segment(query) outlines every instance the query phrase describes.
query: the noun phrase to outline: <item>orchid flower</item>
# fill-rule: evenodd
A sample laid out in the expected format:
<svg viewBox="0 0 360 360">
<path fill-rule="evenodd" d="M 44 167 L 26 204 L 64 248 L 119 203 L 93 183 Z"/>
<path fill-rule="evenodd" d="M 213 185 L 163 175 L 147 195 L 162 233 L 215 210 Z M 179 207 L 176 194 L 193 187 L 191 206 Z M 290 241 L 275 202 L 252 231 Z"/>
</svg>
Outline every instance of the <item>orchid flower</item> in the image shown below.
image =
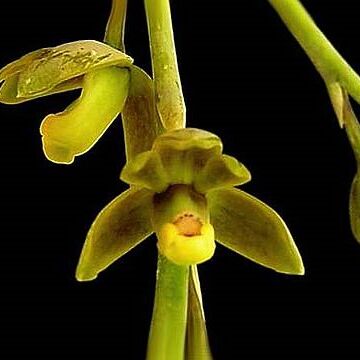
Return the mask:
<svg viewBox="0 0 360 360">
<path fill-rule="evenodd" d="M 88 151 L 97 141 L 123 109 L 129 91 L 131 58 L 122 52 L 103 43 L 90 40 L 77 41 L 50 48 L 45 48 L 32 52 L 9 64 L 0 70 L 0 80 L 3 84 L 0 89 L 0 102 L 7 104 L 17 104 L 37 98 L 62 92 L 82 88 L 81 96 L 67 107 L 63 112 L 46 116 L 40 127 L 44 152 L 47 158 L 53 162 L 68 164 L 72 163 L 75 157 Z"/>
<path fill-rule="evenodd" d="M 204 130 L 187 128 L 169 131 L 156 138 L 151 150 L 140 153 L 127 163 L 121 172 L 121 179 L 129 184 L 130 188 L 117 197 L 100 212 L 90 229 L 83 248 L 76 274 L 78 280 L 91 280 L 112 263 L 155 232 L 158 239 L 157 245 L 160 253 L 175 264 L 182 265 L 193 265 L 201 263 L 211 258 L 215 250 L 215 240 L 230 249 L 260 264 L 282 273 L 295 274 L 303 274 L 304 270 L 300 255 L 287 227 L 276 212 L 259 200 L 234 186 L 241 185 L 250 180 L 250 174 L 246 167 L 231 156 L 222 154 L 222 142 L 217 136 Z"/>
</svg>

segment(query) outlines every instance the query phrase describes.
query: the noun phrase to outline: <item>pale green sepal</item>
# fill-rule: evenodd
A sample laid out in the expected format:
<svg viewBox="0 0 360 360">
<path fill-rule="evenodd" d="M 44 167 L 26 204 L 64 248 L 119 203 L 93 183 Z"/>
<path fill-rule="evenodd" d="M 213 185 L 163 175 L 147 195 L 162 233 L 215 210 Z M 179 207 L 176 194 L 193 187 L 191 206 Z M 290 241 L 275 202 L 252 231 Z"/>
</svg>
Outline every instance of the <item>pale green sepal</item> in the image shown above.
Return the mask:
<svg viewBox="0 0 360 360">
<path fill-rule="evenodd" d="M 233 157 L 226 155 L 219 155 L 209 159 L 205 166 L 196 177 L 194 181 L 194 187 L 198 192 L 203 193 L 219 188 L 241 185 L 251 180 L 251 175 L 248 169 L 243 164 L 239 162 Z"/>
<path fill-rule="evenodd" d="M 192 265 L 190 269 L 188 303 L 187 325 L 186 340 L 186 346 L 185 359 L 190 360 L 212 360 L 212 357 L 209 344 L 202 301 L 200 285 L 196 265 Z"/>
<path fill-rule="evenodd" d="M 352 183 L 350 195 L 350 216 L 351 228 L 354 236 L 359 243 L 360 243 L 360 187 L 359 172 L 358 172 L 355 177 Z"/>
<path fill-rule="evenodd" d="M 38 59 L 40 59 L 46 56 L 50 53 L 52 48 L 43 48 L 31 52 L 14 61 L 6 65 L 0 69 L 0 82 L 22 71 L 34 61 Z"/>
<path fill-rule="evenodd" d="M 150 218 L 151 210 L 152 192 L 145 189 L 137 189 L 133 188 L 124 192 L 107 205 L 99 214 L 91 226 L 84 245 L 82 251 L 76 272 L 76 278 L 80 281 L 87 281 L 95 279 L 99 273 L 138 244 L 149 236 L 153 231 Z"/>
<path fill-rule="evenodd" d="M 150 150 L 156 137 L 165 131 L 155 109 L 155 104 L 153 80 L 141 69 L 132 65 L 130 75 L 130 84 L 129 93 L 122 113 L 123 127 L 126 149 L 126 156 L 128 161 L 140 153 L 145 151 Z"/>
<path fill-rule="evenodd" d="M 15 75 L 7 79 L 3 84 L 0 89 L 0 101 L 1 103 L 10 105 L 14 104 L 18 104 L 41 97 L 44 95 L 39 95 L 28 98 L 19 97 L 17 93 L 18 78 L 19 74 L 15 74 Z M 71 79 L 59 84 L 45 95 L 51 95 L 55 94 L 69 91 L 81 88 L 83 85 L 83 77 L 78 77 Z"/>
<path fill-rule="evenodd" d="M 137 155 L 135 158 L 126 164 L 122 171 L 120 176 L 121 180 L 122 180 L 130 185 L 137 185 L 151 190 L 155 192 L 161 192 L 165 191 L 169 184 L 166 173 L 162 164 L 159 154 L 155 152 L 151 151 L 147 151 Z"/>
<path fill-rule="evenodd" d="M 49 95 L 60 91 L 53 91 L 61 84 L 75 78 L 81 77 L 90 71 L 96 70 L 113 65 L 129 68 L 133 60 L 125 54 L 103 43 L 92 40 L 83 40 L 64 44 L 56 47 L 41 49 L 27 55 L 11 63 L 0 70 L 0 81 L 17 81 L 16 92 L 20 102 L 32 99 L 41 96 Z"/>
<path fill-rule="evenodd" d="M 260 264 L 279 272 L 300 275 L 304 274 L 304 269 L 301 257 L 298 250 L 286 225 L 279 215 L 268 206 L 252 196 L 240 190 L 232 188 L 233 189 L 223 189 L 211 191 L 207 195 L 208 202 L 210 210 L 210 221 L 215 230 L 215 237 L 218 242 L 232 250 Z"/>
</svg>

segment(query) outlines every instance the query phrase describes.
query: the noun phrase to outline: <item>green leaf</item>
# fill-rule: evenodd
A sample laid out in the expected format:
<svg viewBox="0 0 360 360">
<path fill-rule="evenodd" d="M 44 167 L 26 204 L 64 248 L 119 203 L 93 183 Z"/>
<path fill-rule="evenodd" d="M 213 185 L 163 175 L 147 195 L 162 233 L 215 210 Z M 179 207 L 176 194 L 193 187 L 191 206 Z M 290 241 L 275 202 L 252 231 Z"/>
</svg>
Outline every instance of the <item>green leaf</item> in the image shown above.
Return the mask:
<svg viewBox="0 0 360 360">
<path fill-rule="evenodd" d="M 139 190 L 134 188 L 126 191 L 109 203 L 99 214 L 93 223 L 90 229 L 85 242 L 76 271 L 76 278 L 80 281 L 87 281 L 95 279 L 99 273 L 138 244 L 149 236 L 153 231 L 150 217 L 150 213 L 152 205 L 152 193 L 144 189 Z"/>
<path fill-rule="evenodd" d="M 222 189 L 209 192 L 207 195 L 210 211 L 210 221 L 214 227 L 215 231 L 215 237 L 218 242 L 232 250 L 260 264 L 282 273 L 295 274 L 299 275 L 304 274 L 304 269 L 301 257 L 288 229 L 284 222 L 277 213 L 268 206 L 249 194 L 237 189 Z"/>
<path fill-rule="evenodd" d="M 164 130 L 155 108 L 154 88 L 152 79 L 142 70 L 135 66 L 131 66 L 131 76 L 129 92 L 122 114 L 127 160 L 129 161 L 138 154 L 145 151 L 150 150 L 156 137 L 165 131 Z"/>
<path fill-rule="evenodd" d="M 192 265 L 189 280 L 188 309 L 186 340 L 186 353 L 185 360 L 212 360 L 210 348 L 207 333 L 204 312 L 202 302 L 200 284 L 196 265 Z"/>
<path fill-rule="evenodd" d="M 68 43 L 52 48 L 41 49 L 28 54 L 4 67 L 0 72 L 0 81 L 10 81 L 14 92 L 16 82 L 16 95 L 20 100 L 20 102 L 32 99 L 41 96 L 49 95 L 59 91 L 60 84 L 65 83 L 72 79 L 81 77 L 88 72 L 93 70 L 115 65 L 121 67 L 130 67 L 132 63 L 132 59 L 125 54 L 105 44 L 91 40 L 85 40 Z M 75 82 L 77 88 L 79 83 Z"/>
</svg>

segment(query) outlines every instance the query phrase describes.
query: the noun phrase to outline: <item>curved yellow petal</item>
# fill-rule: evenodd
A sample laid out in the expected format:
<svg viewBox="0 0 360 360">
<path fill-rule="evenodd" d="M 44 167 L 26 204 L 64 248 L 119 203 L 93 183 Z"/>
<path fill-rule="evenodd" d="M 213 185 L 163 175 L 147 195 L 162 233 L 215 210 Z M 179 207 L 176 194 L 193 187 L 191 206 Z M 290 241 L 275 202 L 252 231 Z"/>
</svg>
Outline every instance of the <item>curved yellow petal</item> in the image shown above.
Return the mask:
<svg viewBox="0 0 360 360">
<path fill-rule="evenodd" d="M 210 211 L 210 220 L 214 227 L 215 231 L 215 238 L 218 242 L 232 250 L 256 262 L 279 272 L 300 275 L 304 274 L 304 269 L 301 257 L 297 248 L 287 227 L 284 222 L 278 214 L 268 206 L 252 196 L 240 190 L 232 188 L 233 189 L 223 189 L 211 191 L 207 195 Z"/>
<path fill-rule="evenodd" d="M 80 281 L 87 281 L 95 279 L 99 273 L 150 235 L 153 231 L 150 216 L 152 201 L 152 193 L 144 189 L 131 189 L 126 191 L 109 203 L 99 214 L 93 223 L 90 229 L 85 242 L 76 271 L 76 278 Z"/>
<path fill-rule="evenodd" d="M 74 157 L 88 151 L 97 141 L 121 111 L 123 107 L 128 93 L 129 77 L 129 70 L 115 67 L 109 67 L 107 68 L 88 73 L 84 78 L 83 91 L 80 98 L 71 106 L 63 112 L 49 115 L 44 119 L 41 125 L 40 131 L 43 136 L 43 147 L 46 157 L 53 162 L 68 164 L 74 162 Z"/>
</svg>

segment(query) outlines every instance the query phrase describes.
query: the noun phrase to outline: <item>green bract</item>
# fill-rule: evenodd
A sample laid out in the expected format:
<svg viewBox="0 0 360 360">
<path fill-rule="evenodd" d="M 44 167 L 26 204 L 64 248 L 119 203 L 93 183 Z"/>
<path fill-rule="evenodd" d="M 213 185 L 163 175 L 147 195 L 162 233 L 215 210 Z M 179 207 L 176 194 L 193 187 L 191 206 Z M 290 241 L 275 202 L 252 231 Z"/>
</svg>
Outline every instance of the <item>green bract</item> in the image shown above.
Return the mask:
<svg viewBox="0 0 360 360">
<path fill-rule="evenodd" d="M 174 262 L 180 264 L 195 264 L 207 260 L 213 253 L 211 231 L 213 227 L 215 239 L 223 245 L 260 264 L 280 272 L 292 274 L 303 274 L 304 270 L 300 255 L 292 238 L 284 222 L 276 212 L 262 202 L 240 190 L 232 187 L 250 181 L 250 173 L 244 166 L 233 158 L 222 154 L 222 144 L 218 136 L 202 130 L 187 128 L 167 132 L 156 138 L 151 150 L 140 153 L 131 159 L 125 166 L 120 177 L 132 187 L 105 207 L 95 220 L 88 234 L 77 269 L 77 280 L 92 280 L 104 269 L 152 233 L 156 232 L 159 240 L 158 245 L 160 252 Z"/>
<path fill-rule="evenodd" d="M 95 41 L 88 40 L 69 43 L 52 48 L 41 49 L 28 54 L 4 67 L 0 72 L 0 80 L 3 84 L 0 89 L 0 102 L 8 104 L 16 104 L 44 96 L 75 89 L 82 88 L 81 96 L 61 113 L 48 115 L 41 125 L 41 131 L 44 151 L 49 160 L 60 163 L 71 163 L 76 155 L 80 155 L 90 149 L 122 110 L 128 95 L 132 59 L 125 54 L 105 44 Z"/>
<path fill-rule="evenodd" d="M 351 185 L 349 207 L 351 228 L 354 236 L 360 243 L 360 173 L 360 125 L 352 108 L 349 98 L 349 96 L 345 88 L 338 83 L 335 82 L 328 85 L 328 89 L 331 101 L 338 119 L 340 126 L 344 127 L 354 154 L 357 165 L 357 171 Z"/>
</svg>

